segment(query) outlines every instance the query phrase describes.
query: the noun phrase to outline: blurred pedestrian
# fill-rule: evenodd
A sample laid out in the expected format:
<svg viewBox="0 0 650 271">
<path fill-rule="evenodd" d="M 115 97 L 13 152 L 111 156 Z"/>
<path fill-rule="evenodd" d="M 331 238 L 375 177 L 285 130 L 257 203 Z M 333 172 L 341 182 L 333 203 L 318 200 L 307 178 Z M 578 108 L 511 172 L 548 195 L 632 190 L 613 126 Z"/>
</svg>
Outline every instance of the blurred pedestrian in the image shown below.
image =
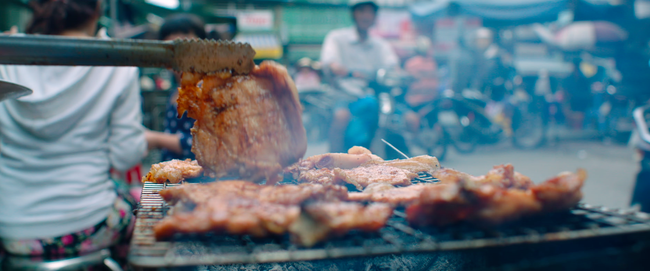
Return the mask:
<svg viewBox="0 0 650 271">
<path fill-rule="evenodd" d="M 145 155 L 147 145 L 142 124 L 137 68 L 128 67 L 108 67 L 14 66 L 0 66 L 0 79 L 23 85 L 32 89 L 34 93 L 22 98 L 0 102 L 0 200 L 0 243 L 11 254 L 39 257 L 73 256 L 119 245 L 126 252 L 135 220 L 132 212 L 135 207 L 133 199 L 110 179 L 109 168 L 125 171 L 140 162 Z M 101 0 L 40 0 L 29 3 L 35 12 L 26 30 L 27 34 L 40 34 L 79 38 L 92 38 L 96 35 L 98 21 L 101 15 Z"/>
<path fill-rule="evenodd" d="M 473 70 L 469 72 L 473 75 L 473 79 L 470 85 L 471 88 L 478 90 L 488 95 L 494 95 L 501 96 L 497 100 L 501 99 L 506 94 L 497 90 L 498 93 L 493 93 L 495 87 L 500 87 L 506 80 L 512 68 L 504 60 L 509 59 L 509 55 L 494 41 L 494 32 L 488 28 L 478 28 L 474 34 L 474 65 Z"/>
<path fill-rule="evenodd" d="M 178 94 L 177 87 L 180 81 L 180 74 L 175 72 L 175 76 L 172 79 L 172 92 L 166 108 L 164 124 L 164 133 L 152 131 L 148 131 L 147 134 L 150 139 L 151 148 L 155 148 L 162 149 L 162 160 L 165 161 L 173 159 L 194 159 L 194 155 L 191 150 L 192 146 L 192 140 L 191 129 L 194 124 L 194 120 L 188 117 L 186 112 L 179 119 L 177 109 L 177 102 Z M 159 39 L 166 41 L 178 39 L 206 39 L 206 34 L 203 21 L 196 16 L 189 14 L 177 14 L 166 18 L 159 32 Z"/>
<path fill-rule="evenodd" d="M 643 120 L 635 118 L 637 129 L 634 130 L 630 139 L 629 145 L 636 150 L 638 160 L 640 163 L 640 169 L 637 174 L 634 189 L 632 193 L 631 206 L 640 205 L 640 211 L 648 213 L 650 210 L 650 143 L 643 138 L 650 136 L 649 131 L 640 130 L 642 126 L 647 130 L 648 121 L 644 119 Z M 640 120 L 644 123 L 639 123 Z"/>
<path fill-rule="evenodd" d="M 567 95 L 569 103 L 570 116 L 571 120 L 571 125 L 573 129 L 582 129 L 586 111 L 590 108 L 592 103 L 590 80 L 584 75 L 580 69 L 580 59 L 574 60 L 573 71 L 571 75 L 565 79 L 562 87 Z"/>
<path fill-rule="evenodd" d="M 417 40 L 417 45 L 416 49 L 417 55 L 406 61 L 404 68 L 415 80 L 409 87 L 405 96 L 405 100 L 408 107 L 403 109 L 404 118 L 408 129 L 416 139 L 420 129 L 420 120 L 422 116 L 416 112 L 423 105 L 429 103 L 435 99 L 438 93 L 438 85 L 437 64 L 434 58 L 433 44 L 429 38 L 421 35 Z"/>
<path fill-rule="evenodd" d="M 406 61 L 403 68 L 416 80 L 409 87 L 405 98 L 410 107 L 416 107 L 422 104 L 430 101 L 434 99 L 438 90 L 438 81 L 437 68 L 438 66 L 434 58 L 434 51 L 432 43 L 428 37 L 420 36 L 417 41 L 417 55 Z"/>
<path fill-rule="evenodd" d="M 369 147 L 377 126 L 378 104 L 372 93 L 367 93 L 369 82 L 373 81 L 378 69 L 391 69 L 398 66 L 398 59 L 390 44 L 380 37 L 370 36 L 369 29 L 374 25 L 379 7 L 373 0 L 351 0 L 349 4 L 355 26 L 348 28 L 338 29 L 330 31 L 325 38 L 321 54 L 321 61 L 324 70 L 331 73 L 335 83 L 340 90 L 352 97 L 349 101 L 341 101 L 335 109 L 333 122 L 330 131 L 330 151 L 335 152 L 344 152 L 349 145 L 362 145 Z M 346 142 L 346 131 L 355 131 L 354 138 L 357 142 Z M 350 125 L 354 130 L 347 129 L 352 119 L 354 125 Z"/>
</svg>

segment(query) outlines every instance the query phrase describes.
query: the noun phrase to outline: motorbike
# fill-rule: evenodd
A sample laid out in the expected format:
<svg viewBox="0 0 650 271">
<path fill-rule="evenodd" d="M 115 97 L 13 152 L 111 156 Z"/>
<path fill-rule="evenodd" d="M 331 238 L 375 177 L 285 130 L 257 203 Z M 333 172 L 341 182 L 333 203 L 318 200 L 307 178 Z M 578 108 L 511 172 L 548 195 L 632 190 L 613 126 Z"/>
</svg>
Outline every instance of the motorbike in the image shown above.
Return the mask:
<svg viewBox="0 0 650 271">
<path fill-rule="evenodd" d="M 550 111 L 558 110 L 554 105 L 550 105 L 554 98 L 552 94 L 548 95 L 537 95 L 534 93 L 530 94 L 525 92 L 520 92 L 519 95 L 513 95 L 509 100 L 509 105 L 512 107 L 511 112 L 511 135 L 513 146 L 520 149 L 534 149 L 542 146 L 546 141 L 547 130 L 549 125 L 549 118 L 556 113 Z"/>
<path fill-rule="evenodd" d="M 541 146 L 545 140 L 545 133 L 546 122 L 544 116 L 546 105 L 544 97 L 515 92 L 515 94 L 503 99 L 499 102 L 495 102 L 478 90 L 468 89 L 459 92 L 449 89 L 444 91 L 440 99 L 437 103 L 437 121 L 443 127 L 444 133 L 448 135 L 449 144 L 454 146 L 457 152 L 463 154 L 472 153 L 478 145 L 493 144 L 507 140 L 511 140 L 514 146 L 521 149 L 531 149 Z M 506 85 L 506 82 L 501 82 L 498 86 Z"/>
<path fill-rule="evenodd" d="M 597 109 L 598 111 L 596 114 L 598 118 L 598 130 L 601 136 L 606 139 L 613 139 L 620 142 L 623 142 L 628 139 L 630 134 L 634 128 L 634 124 L 632 116 L 633 101 L 625 94 L 625 88 L 611 84 L 605 84 L 601 93 L 594 94 L 602 97 L 603 101 Z"/>
<path fill-rule="evenodd" d="M 415 79 L 405 72 L 379 70 L 377 76 L 377 83 L 376 92 L 379 104 L 379 114 L 377 138 L 384 138 L 398 149 L 407 154 L 413 153 L 417 149 L 437 158 L 441 161 L 444 160 L 447 150 L 447 137 L 433 115 L 437 112 L 431 109 L 436 108 L 432 101 L 427 102 L 423 105 L 415 109 L 420 117 L 420 128 L 417 134 L 414 135 L 408 131 L 403 110 L 400 109 L 408 108 L 405 98 L 406 91 L 408 87 Z M 389 146 L 385 146 L 385 152 L 387 159 L 403 158 L 401 154 Z M 430 91 L 438 91 L 434 89 Z"/>
<path fill-rule="evenodd" d="M 499 135 L 502 131 L 499 126 L 492 122 L 486 114 L 485 108 L 488 103 L 487 99 L 484 95 L 477 91 L 468 89 L 459 93 L 451 89 L 447 89 L 442 94 L 439 100 L 437 100 L 433 116 L 442 128 L 448 139 L 448 143 L 454 147 L 457 152 L 465 154 L 473 152 L 478 144 L 482 143 L 484 144 L 496 142 Z"/>
</svg>

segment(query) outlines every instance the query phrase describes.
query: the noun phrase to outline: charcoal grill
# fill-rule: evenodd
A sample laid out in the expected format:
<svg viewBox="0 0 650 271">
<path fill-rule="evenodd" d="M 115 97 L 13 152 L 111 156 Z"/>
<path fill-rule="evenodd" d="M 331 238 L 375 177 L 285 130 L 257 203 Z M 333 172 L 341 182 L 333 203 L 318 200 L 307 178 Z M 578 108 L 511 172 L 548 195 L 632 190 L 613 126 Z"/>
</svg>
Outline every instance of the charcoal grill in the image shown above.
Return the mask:
<svg viewBox="0 0 650 271">
<path fill-rule="evenodd" d="M 405 219 L 406 215 L 402 210 L 396 210 L 386 226 L 377 233 L 352 232 L 341 238 L 331 240 L 311 248 L 304 248 L 292 245 L 286 237 L 255 239 L 248 236 L 203 235 L 199 236 L 183 235 L 168 241 L 157 241 L 154 236 L 152 227 L 165 216 L 169 208 L 158 194 L 159 190 L 175 186 L 174 184 L 161 184 L 145 183 L 144 185 L 129 257 L 130 263 L 136 267 L 147 268 L 281 262 L 307 261 L 354 257 L 427 252 L 462 251 L 472 252 L 514 247 L 532 244 L 538 246 L 566 241 L 593 240 L 600 238 L 621 239 L 625 237 L 640 240 L 650 235 L 650 216 L 644 213 L 628 211 L 622 211 L 582 204 L 567 212 L 527 219 L 496 228 L 482 229 L 469 225 L 457 225 L 452 227 L 417 229 L 409 226 Z M 438 181 L 428 176 L 421 175 L 415 182 L 433 182 Z"/>
</svg>

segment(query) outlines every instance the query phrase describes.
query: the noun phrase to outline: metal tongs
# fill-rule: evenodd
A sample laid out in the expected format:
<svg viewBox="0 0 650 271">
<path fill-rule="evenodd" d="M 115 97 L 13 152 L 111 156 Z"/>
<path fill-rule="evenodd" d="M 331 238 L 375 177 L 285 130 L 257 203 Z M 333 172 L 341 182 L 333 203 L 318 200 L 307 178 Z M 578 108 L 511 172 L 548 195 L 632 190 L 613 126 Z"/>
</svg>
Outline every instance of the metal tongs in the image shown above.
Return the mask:
<svg viewBox="0 0 650 271">
<path fill-rule="evenodd" d="M 89 38 L 85 39 L 61 37 L 57 36 L 25 35 L 4 36 L 0 34 L 0 64 L 31 65 L 88 66 L 127 66 L 171 68 L 178 71 L 208 73 L 226 70 L 231 70 L 238 74 L 247 74 L 253 69 L 255 52 L 249 44 L 245 44 L 225 41 L 203 40 L 178 40 L 165 42 L 142 40 L 118 40 Z"/>
</svg>

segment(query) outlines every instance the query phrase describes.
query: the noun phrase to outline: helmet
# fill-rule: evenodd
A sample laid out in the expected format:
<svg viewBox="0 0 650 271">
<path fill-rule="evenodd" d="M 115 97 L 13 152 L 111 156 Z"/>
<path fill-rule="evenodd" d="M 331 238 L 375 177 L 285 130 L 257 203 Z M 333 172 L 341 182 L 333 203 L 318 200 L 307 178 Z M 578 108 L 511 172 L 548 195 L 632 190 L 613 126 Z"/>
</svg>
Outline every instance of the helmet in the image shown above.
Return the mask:
<svg viewBox="0 0 650 271">
<path fill-rule="evenodd" d="M 376 10 L 380 7 L 372 0 L 349 0 L 348 4 L 349 8 L 353 10 L 357 7 L 361 5 L 368 4 L 372 5 L 375 9 Z"/>
</svg>

